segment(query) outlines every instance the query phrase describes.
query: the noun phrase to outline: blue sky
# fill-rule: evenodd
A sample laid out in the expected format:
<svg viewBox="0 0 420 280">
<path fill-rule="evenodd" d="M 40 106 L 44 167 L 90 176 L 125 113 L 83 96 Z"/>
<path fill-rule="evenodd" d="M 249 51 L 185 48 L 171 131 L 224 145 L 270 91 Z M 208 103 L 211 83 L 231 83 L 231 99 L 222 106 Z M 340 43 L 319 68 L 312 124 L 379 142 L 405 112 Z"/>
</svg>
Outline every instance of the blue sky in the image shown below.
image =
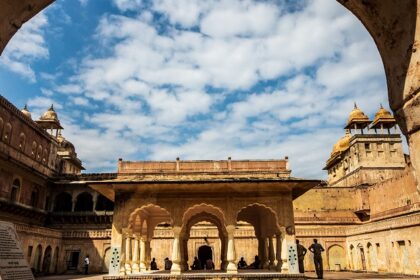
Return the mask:
<svg viewBox="0 0 420 280">
<path fill-rule="evenodd" d="M 72 1 L 57 1 L 26 24 L 12 39 L 0 59 L 0 93 L 20 108 L 27 104 L 35 120 L 53 103 L 64 128 L 63 135 L 74 144 L 88 172 L 111 172 L 116 170 L 117 159 L 138 160 L 206 159 L 268 159 L 289 157 L 294 177 L 326 178 L 322 168 L 330 153 L 332 146 L 344 133 L 343 127 L 354 102 L 372 118 L 380 103 L 387 105 L 387 90 L 382 62 L 372 39 L 359 21 L 339 4 L 331 0 L 304 1 L 200 0 L 120 0 L 106 1 L 86 0 Z"/>
</svg>

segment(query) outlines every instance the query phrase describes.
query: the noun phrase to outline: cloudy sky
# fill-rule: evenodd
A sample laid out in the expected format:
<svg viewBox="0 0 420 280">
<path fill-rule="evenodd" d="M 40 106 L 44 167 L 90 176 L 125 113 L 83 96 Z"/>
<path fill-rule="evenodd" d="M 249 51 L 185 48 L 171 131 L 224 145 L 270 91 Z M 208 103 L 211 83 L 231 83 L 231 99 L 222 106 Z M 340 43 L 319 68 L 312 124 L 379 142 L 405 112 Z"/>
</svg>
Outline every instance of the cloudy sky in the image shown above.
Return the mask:
<svg viewBox="0 0 420 280">
<path fill-rule="evenodd" d="M 0 93 L 20 108 L 27 104 L 35 119 L 53 103 L 64 127 L 63 135 L 73 143 L 88 172 L 115 171 L 118 157 L 127 160 L 173 160 L 178 156 L 182 159 L 226 159 L 229 155 L 234 159 L 278 159 L 289 155 L 293 177 L 326 178 L 322 169 L 334 143 L 344 134 L 343 127 L 355 101 L 371 118 L 381 103 L 387 105 L 386 85 L 382 62 L 372 39 L 359 21 L 334 0 L 301 1 L 203 0 L 106 0 L 57 1 L 26 24 L 12 39 L 0 59 Z"/>
</svg>

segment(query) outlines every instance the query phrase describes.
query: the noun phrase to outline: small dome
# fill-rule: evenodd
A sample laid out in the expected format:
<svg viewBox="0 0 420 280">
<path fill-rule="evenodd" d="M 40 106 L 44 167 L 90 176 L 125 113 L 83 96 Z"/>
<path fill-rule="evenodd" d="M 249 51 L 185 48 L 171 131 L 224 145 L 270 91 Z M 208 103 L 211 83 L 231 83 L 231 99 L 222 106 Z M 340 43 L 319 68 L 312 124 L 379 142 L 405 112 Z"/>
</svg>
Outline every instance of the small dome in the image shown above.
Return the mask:
<svg viewBox="0 0 420 280">
<path fill-rule="evenodd" d="M 368 116 L 363 113 L 357 106 L 355 102 L 354 107 L 354 108 L 350 113 L 348 119 L 348 123 L 351 123 L 355 121 L 369 121 L 369 120 Z"/>
<path fill-rule="evenodd" d="M 32 118 L 31 115 L 30 111 L 28 109 L 26 103 L 24 107 L 21 111 L 21 112 L 27 117 L 31 119 Z"/>
<path fill-rule="evenodd" d="M 377 112 L 376 111 L 375 118 L 374 122 L 378 120 L 379 119 L 394 119 L 394 118 L 389 111 L 388 111 L 381 105 L 379 110 Z"/>
<path fill-rule="evenodd" d="M 66 139 L 64 138 L 66 137 L 62 136 L 61 131 L 56 138 L 58 142 L 59 143 L 61 148 L 68 151 L 75 152 L 75 148 L 73 144 Z"/>
<path fill-rule="evenodd" d="M 340 153 L 345 151 L 349 148 L 350 144 L 351 134 L 347 131 L 345 135 L 337 141 L 335 145 L 334 144 L 333 149 L 331 153 L 331 156 L 336 155 L 334 154 Z"/>
<path fill-rule="evenodd" d="M 58 121 L 58 117 L 56 111 L 55 113 L 54 109 L 52 104 L 51 107 L 42 115 L 40 119 L 43 120 L 47 120 Z"/>
</svg>

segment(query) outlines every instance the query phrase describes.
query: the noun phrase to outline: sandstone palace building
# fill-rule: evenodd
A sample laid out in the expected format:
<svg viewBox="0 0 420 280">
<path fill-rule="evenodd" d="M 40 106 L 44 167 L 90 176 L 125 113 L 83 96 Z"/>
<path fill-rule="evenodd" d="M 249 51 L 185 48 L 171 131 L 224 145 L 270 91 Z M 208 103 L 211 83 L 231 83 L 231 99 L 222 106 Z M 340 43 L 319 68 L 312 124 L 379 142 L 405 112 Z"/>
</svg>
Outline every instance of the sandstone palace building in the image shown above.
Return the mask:
<svg viewBox="0 0 420 280">
<path fill-rule="evenodd" d="M 307 248 L 316 237 L 324 248 L 324 268 L 330 270 L 372 271 L 420 275 L 420 196 L 408 155 L 403 154 L 402 137 L 397 133 L 395 118 L 381 106 L 371 120 L 356 106 L 350 113 L 341 138 L 334 146 L 324 168 L 328 174 L 327 181 L 293 178 L 286 158 L 274 160 L 236 160 L 229 158 L 217 161 L 198 160 L 148 161 L 129 162 L 119 158 L 116 173 L 81 173 L 84 169 L 73 144 L 62 136 L 62 125 L 52 105 L 38 120 L 25 108 L 20 110 L 4 98 L 0 96 L 0 220 L 11 222 L 15 224 L 27 261 L 36 274 L 74 273 L 82 271 L 84 255 L 90 255 L 90 272 L 103 272 L 112 275 L 131 275 L 150 271 L 150 260 L 155 257 L 159 270 L 164 268 L 163 260 L 168 257 L 173 263 L 170 273 L 179 274 L 189 269 L 195 256 L 202 260 L 212 259 L 216 269 L 228 273 L 237 273 L 237 263 L 242 256 L 250 264 L 256 254 L 260 257 L 262 271 L 297 274 L 296 239 Z M 305 269 L 314 270 L 311 253 L 305 258 Z"/>
</svg>

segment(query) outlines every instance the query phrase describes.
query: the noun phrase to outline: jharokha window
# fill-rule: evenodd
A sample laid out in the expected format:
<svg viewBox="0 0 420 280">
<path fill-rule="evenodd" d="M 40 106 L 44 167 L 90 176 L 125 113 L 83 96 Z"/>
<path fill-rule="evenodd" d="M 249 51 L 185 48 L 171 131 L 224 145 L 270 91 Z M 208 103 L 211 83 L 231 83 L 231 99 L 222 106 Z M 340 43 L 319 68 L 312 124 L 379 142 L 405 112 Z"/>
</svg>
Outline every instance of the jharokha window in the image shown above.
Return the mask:
<svg viewBox="0 0 420 280">
<path fill-rule="evenodd" d="M 19 179 L 15 179 L 13 182 L 10 195 L 10 200 L 14 202 L 16 202 L 18 201 L 18 197 L 21 185 L 20 181 Z"/>
</svg>

